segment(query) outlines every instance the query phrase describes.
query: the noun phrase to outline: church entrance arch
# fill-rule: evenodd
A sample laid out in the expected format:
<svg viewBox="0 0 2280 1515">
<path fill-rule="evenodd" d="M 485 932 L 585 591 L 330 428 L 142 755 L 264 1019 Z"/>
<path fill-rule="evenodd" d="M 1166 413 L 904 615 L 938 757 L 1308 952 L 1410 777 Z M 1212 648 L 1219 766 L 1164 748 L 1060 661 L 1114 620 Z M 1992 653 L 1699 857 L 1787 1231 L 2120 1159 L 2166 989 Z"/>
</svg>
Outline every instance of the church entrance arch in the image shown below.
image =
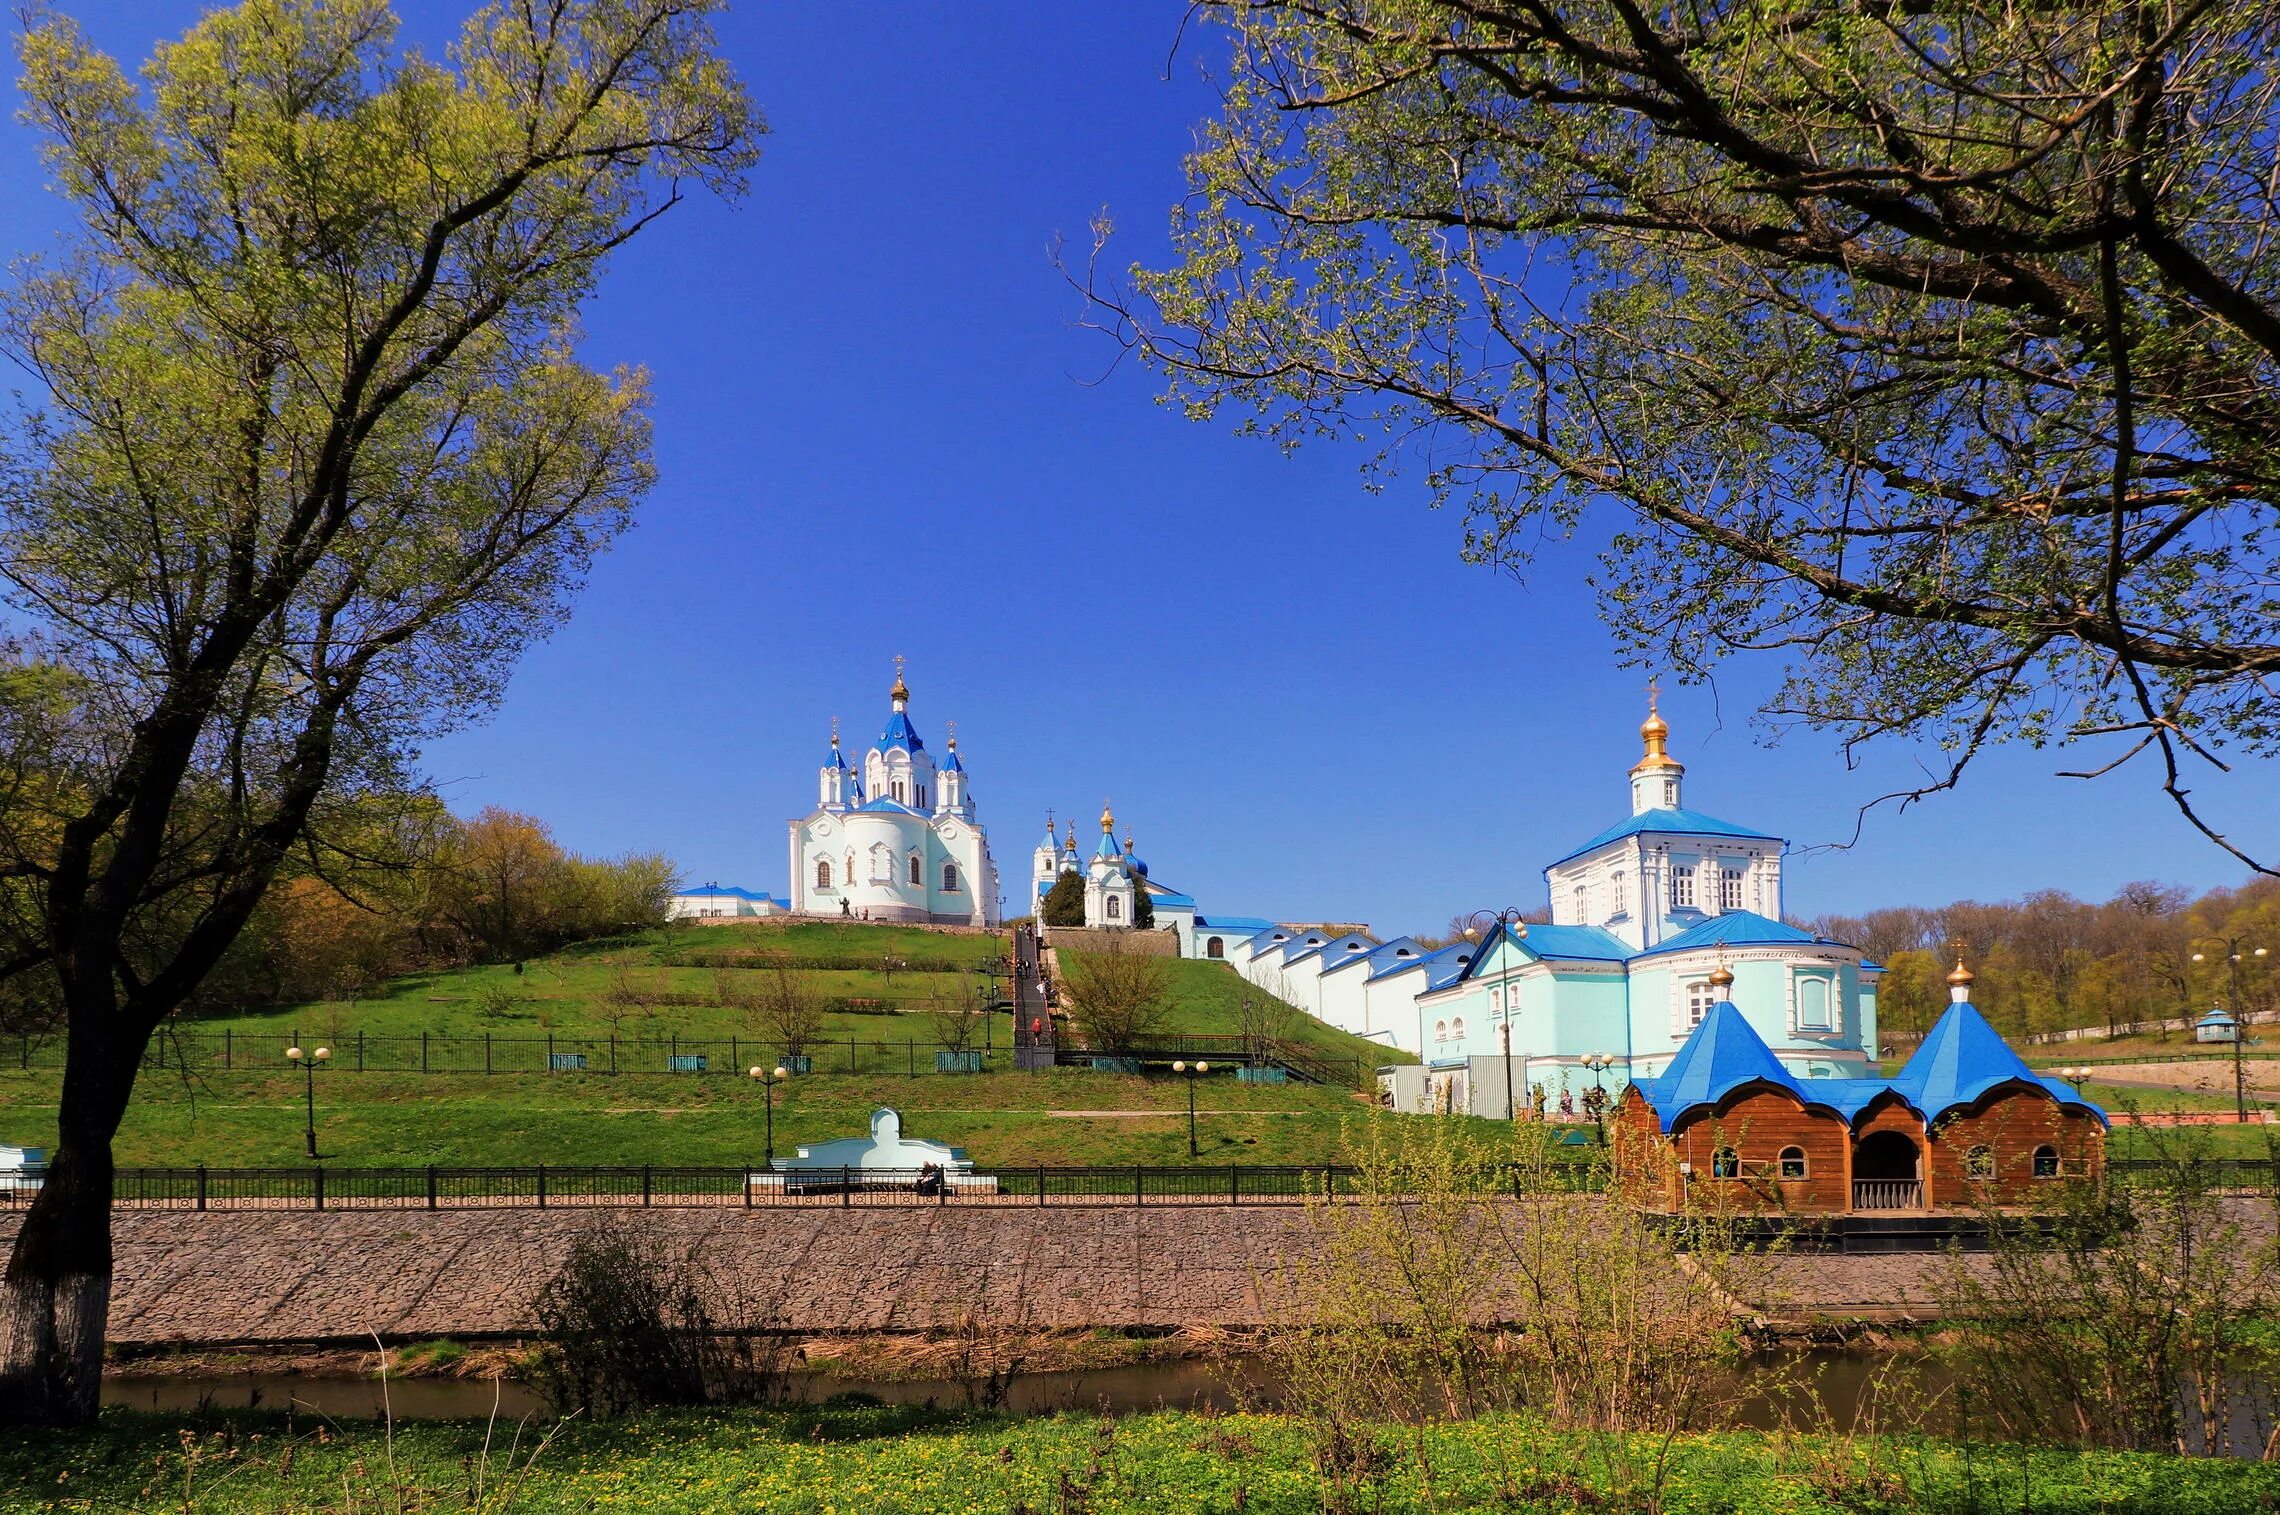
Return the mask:
<svg viewBox="0 0 2280 1515">
<path fill-rule="evenodd" d="M 1913 1138 L 1902 1132 L 1886 1130 L 1867 1133 L 1855 1144 L 1853 1160 L 1853 1208 L 1857 1210 L 1908 1210 L 1922 1207 L 1921 1149 Z"/>
<path fill-rule="evenodd" d="M 1224 940 L 1216 935 L 1207 940 L 1206 950 L 1207 956 L 1212 959 L 1224 959 Z"/>
</svg>

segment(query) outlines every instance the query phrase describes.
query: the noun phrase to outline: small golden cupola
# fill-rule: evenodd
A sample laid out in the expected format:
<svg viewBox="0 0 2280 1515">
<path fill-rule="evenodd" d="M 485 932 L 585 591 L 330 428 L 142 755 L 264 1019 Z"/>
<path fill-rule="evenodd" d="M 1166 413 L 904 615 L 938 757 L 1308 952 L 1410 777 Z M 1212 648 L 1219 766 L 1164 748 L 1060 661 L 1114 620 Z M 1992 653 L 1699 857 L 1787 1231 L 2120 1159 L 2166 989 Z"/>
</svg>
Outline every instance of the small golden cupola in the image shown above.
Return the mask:
<svg viewBox="0 0 2280 1515">
<path fill-rule="evenodd" d="M 1969 1003 L 1975 976 L 1959 955 L 1953 970 L 1946 977 L 1952 1003 Z"/>
<path fill-rule="evenodd" d="M 1681 807 L 1681 782 L 1685 769 L 1668 751 L 1669 725 L 1659 714 L 1659 687 L 1649 685 L 1650 712 L 1639 729 L 1645 753 L 1630 771 L 1634 815 L 1654 809 L 1676 809 Z"/>
</svg>

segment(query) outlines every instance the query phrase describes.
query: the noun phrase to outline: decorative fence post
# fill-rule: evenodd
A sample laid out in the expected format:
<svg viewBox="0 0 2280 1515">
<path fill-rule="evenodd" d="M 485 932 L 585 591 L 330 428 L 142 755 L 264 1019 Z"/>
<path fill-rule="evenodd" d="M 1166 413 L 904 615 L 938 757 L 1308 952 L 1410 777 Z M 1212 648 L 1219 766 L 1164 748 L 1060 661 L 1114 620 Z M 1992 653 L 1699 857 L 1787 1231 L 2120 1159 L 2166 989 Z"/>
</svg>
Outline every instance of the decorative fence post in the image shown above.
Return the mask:
<svg viewBox="0 0 2280 1515">
<path fill-rule="evenodd" d="M 424 1029 L 421 1033 L 421 1071 L 424 1075 L 429 1072 L 429 1032 Z"/>
<path fill-rule="evenodd" d="M 319 1166 L 312 1169 L 314 1208 L 320 1211 L 324 1208 L 324 1170 Z"/>
<path fill-rule="evenodd" d="M 232 1034 L 230 1028 L 225 1028 L 224 1035 L 224 1061 L 225 1071 L 233 1067 Z"/>
<path fill-rule="evenodd" d="M 484 1034 L 484 1070 L 486 1077 L 492 1073 L 492 1034 L 487 1030 Z"/>
<path fill-rule="evenodd" d="M 208 1171 L 205 1165 L 201 1164 L 196 1168 L 195 1181 L 195 1208 L 200 1211 L 208 1209 Z"/>
<path fill-rule="evenodd" d="M 650 1206 L 652 1201 L 653 1181 L 653 1169 L 651 1164 L 645 1163 L 642 1170 L 642 1203 L 644 1207 Z"/>
<path fill-rule="evenodd" d="M 618 1071 L 618 1055 L 617 1034 L 613 1031 L 609 1037 L 610 1065 L 610 1071 L 614 1076 Z"/>
<path fill-rule="evenodd" d="M 547 1193 L 546 1166 L 542 1163 L 536 1166 L 536 1190 L 537 1208 L 544 1209 L 547 1205 Z"/>
<path fill-rule="evenodd" d="M 1136 1164 L 1134 1168 L 1134 1202 L 1136 1207 L 1144 1204 L 1144 1187 L 1143 1168 Z"/>
<path fill-rule="evenodd" d="M 1038 1203 L 1041 1208 L 1047 1203 L 1046 1193 L 1047 1189 L 1047 1172 L 1044 1164 L 1039 1164 L 1037 1172 L 1038 1196 Z"/>
<path fill-rule="evenodd" d="M 431 1164 L 425 1168 L 425 1192 L 426 1208 L 432 1211 L 438 1208 L 438 1195 L 437 1172 L 435 1165 Z"/>
<path fill-rule="evenodd" d="M 1240 1169 L 1238 1165 L 1230 1163 L 1229 1176 L 1229 1202 L 1231 1206 L 1240 1204 Z"/>
</svg>

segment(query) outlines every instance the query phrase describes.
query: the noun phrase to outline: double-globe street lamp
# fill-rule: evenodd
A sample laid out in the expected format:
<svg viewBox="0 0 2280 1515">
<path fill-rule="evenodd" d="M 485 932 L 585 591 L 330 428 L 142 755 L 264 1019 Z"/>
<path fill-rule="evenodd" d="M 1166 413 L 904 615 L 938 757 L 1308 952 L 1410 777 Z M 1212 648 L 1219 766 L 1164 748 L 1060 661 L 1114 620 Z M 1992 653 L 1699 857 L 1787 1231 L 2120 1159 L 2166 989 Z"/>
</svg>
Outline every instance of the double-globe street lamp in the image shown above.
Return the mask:
<svg viewBox="0 0 2280 1515">
<path fill-rule="evenodd" d="M 286 1055 L 289 1061 L 303 1068 L 305 1077 L 305 1154 L 312 1160 L 319 1158 L 313 1111 L 314 1073 L 318 1066 L 329 1062 L 331 1051 L 326 1047 L 318 1047 L 308 1054 L 298 1045 L 287 1048 Z"/>
<path fill-rule="evenodd" d="M 1608 1101 L 1604 1083 L 1605 1072 L 1614 1066 L 1617 1060 L 1612 1053 L 1594 1052 L 1584 1056 L 1583 1065 L 1595 1074 L 1594 1088 L 1586 1094 L 1586 1103 L 1598 1130 L 1600 1145 L 1605 1146 L 1604 1116 Z"/>
<path fill-rule="evenodd" d="M 2260 960 L 2267 958 L 2268 950 L 2264 946 L 2246 947 L 2240 937 L 2212 936 L 2194 938 L 2194 945 L 2218 945 L 2223 948 L 2229 970 L 2236 1090 L 2236 1119 L 2240 1124 L 2247 1121 L 2243 1052 L 2247 1023 L 2247 1009 L 2242 995 L 2241 968 L 2245 957 Z M 2207 955 L 2201 951 L 2193 951 L 2190 959 L 2196 963 L 2207 962 Z"/>
<path fill-rule="evenodd" d="M 773 1163 L 773 1111 L 776 1086 L 788 1080 L 790 1074 L 784 1066 L 779 1065 L 770 1070 L 756 1066 L 749 1068 L 749 1077 L 763 1084 L 766 1119 L 765 1155 L 764 1165 L 772 1171 Z"/>
<path fill-rule="evenodd" d="M 1182 1075 L 1187 1087 L 1189 1147 L 1191 1158 L 1199 1155 L 1197 1136 L 1195 1095 L 1195 1079 L 1209 1073 L 1209 1062 L 1198 1061 L 1191 1064 L 1183 1060 L 1176 1060 L 1171 1064 L 1175 1074 Z"/>
</svg>

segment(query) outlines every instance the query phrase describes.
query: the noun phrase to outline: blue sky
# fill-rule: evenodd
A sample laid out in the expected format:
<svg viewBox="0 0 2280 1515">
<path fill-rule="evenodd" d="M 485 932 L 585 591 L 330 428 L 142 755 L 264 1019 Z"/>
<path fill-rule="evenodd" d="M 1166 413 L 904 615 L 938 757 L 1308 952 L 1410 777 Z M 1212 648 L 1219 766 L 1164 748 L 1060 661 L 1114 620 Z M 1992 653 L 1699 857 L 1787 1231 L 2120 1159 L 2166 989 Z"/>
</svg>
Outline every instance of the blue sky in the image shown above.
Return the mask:
<svg viewBox="0 0 2280 1515">
<path fill-rule="evenodd" d="M 1645 675 L 1618 668 L 1584 582 L 1588 553 L 1552 552 L 1524 585 L 1459 561 L 1460 521 L 1428 510 L 1419 478 L 1370 495 L 1350 450 L 1321 444 L 1291 456 L 1164 408 L 1155 382 L 1088 331 L 1048 252 L 1106 205 L 1118 220 L 1117 262 L 1157 258 L 1193 123 L 1210 111 L 1208 33 L 1172 57 L 1181 6 L 746 4 L 722 23 L 723 42 L 775 128 L 743 204 L 689 203 L 622 253 L 588 319 L 591 360 L 653 369 L 661 482 L 634 530 L 600 566 L 569 627 L 528 655 L 497 718 L 432 748 L 427 765 L 457 809 L 494 803 L 543 815 L 567 845 L 593 853 L 662 849 L 692 877 L 782 891 L 787 819 L 807 808 L 833 714 L 860 746 L 878 734 L 896 652 L 908 655 L 914 720 L 935 749 L 952 718 L 1013 900 L 1050 805 L 1088 837 L 1105 796 L 1161 879 L 1228 913 L 1370 921 L 1385 931 L 1436 928 L 1455 911 L 1541 901 L 1540 867 L 1624 812 Z M 1777 669 L 1735 664 L 1718 688 L 1665 695 L 1693 806 L 1792 838 L 1789 906 L 1803 915 L 2063 887 L 2092 898 L 2141 876 L 2202 886 L 2238 881 L 2240 868 L 2186 828 L 2144 775 L 2086 784 L 2053 776 L 2078 760 L 2020 750 L 1987 757 L 1960 793 L 1872 816 L 1856 847 L 1820 850 L 1852 833 L 1857 807 L 1906 779 L 1914 757 L 1897 749 L 1850 773 L 1828 739 L 1800 731 L 1769 747 L 1747 715 Z M 60 222 L 27 128 L 0 126 L 0 245 L 13 255 L 47 246 Z M 64 3 L 104 45 L 135 61 L 196 18 L 191 3 Z M 2243 843 L 2280 853 L 2268 767 L 2196 787 Z M 438 40 L 466 7 L 405 3 L 408 34 Z"/>
</svg>

